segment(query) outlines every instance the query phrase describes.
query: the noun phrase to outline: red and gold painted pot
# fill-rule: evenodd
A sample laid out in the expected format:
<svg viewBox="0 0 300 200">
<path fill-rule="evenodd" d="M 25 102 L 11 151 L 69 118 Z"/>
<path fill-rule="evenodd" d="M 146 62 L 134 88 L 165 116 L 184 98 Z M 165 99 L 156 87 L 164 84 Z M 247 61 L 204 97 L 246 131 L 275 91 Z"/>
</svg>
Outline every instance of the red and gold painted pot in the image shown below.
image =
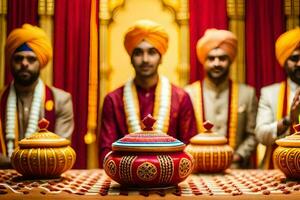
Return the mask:
<svg viewBox="0 0 300 200">
<path fill-rule="evenodd" d="M 184 152 L 185 144 L 178 140 L 159 131 L 153 131 L 152 126 L 154 122 L 152 118 L 148 116 L 143 121 L 146 127 L 143 131 L 129 134 L 112 144 L 112 151 L 106 155 L 103 163 L 103 167 L 107 175 L 117 182 L 127 187 L 140 187 L 144 188 L 163 187 L 174 186 L 187 178 L 192 171 L 193 167 L 192 157 L 188 154 Z"/>
<path fill-rule="evenodd" d="M 294 128 L 296 132 L 293 134 L 284 138 L 282 138 L 275 141 L 278 146 L 275 150 L 273 154 L 273 160 L 275 167 L 279 168 L 288 178 L 291 178 L 300 179 L 300 124 L 297 124 Z"/>
<path fill-rule="evenodd" d="M 39 122 L 39 131 L 31 135 L 30 137 L 23 139 L 18 143 L 19 145 L 14 151 L 11 157 L 12 166 L 13 166 L 15 170 L 22 174 L 23 176 L 31 178 L 55 178 L 59 177 L 62 173 L 72 168 L 73 164 L 75 163 L 76 155 L 75 151 L 70 147 L 70 141 L 55 134 L 46 130 L 49 124 L 47 120 L 44 119 Z"/>
<path fill-rule="evenodd" d="M 194 173 L 215 173 L 224 171 L 226 169 L 231 165 L 233 157 L 233 149 L 227 144 L 227 140 L 225 137 L 211 131 L 212 126 L 214 125 L 207 121 L 203 125 L 206 130 L 204 133 L 200 133 L 190 139 L 190 144 L 186 147 L 185 151 L 186 151 L 192 155 L 194 159 Z"/>
</svg>

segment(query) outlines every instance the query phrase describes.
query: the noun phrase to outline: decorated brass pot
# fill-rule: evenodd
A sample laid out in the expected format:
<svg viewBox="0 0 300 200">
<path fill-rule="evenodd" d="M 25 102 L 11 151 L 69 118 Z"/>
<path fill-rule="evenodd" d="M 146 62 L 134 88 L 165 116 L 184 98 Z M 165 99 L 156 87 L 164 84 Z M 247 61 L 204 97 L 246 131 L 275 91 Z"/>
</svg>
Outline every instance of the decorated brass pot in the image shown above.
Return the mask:
<svg viewBox="0 0 300 200">
<path fill-rule="evenodd" d="M 144 188 L 163 187 L 174 186 L 188 177 L 188 176 L 192 171 L 193 166 L 192 157 L 183 151 L 185 144 L 178 140 L 159 131 L 153 131 L 152 126 L 155 120 L 150 116 L 148 116 L 142 121 L 146 127 L 143 131 L 129 134 L 122 138 L 112 144 L 112 151 L 106 155 L 103 163 L 103 167 L 108 176 L 122 185 L 129 187 L 140 187 Z"/>
<path fill-rule="evenodd" d="M 24 176 L 32 178 L 55 178 L 60 176 L 64 172 L 69 169 L 71 169 L 75 161 L 76 157 L 75 151 L 69 146 L 70 141 L 55 134 L 51 132 L 47 131 L 47 129 L 49 122 L 44 119 L 39 122 L 39 131 L 31 135 L 30 137 L 23 139 L 18 143 L 19 145 L 14 151 L 11 157 L 12 166 L 20 173 Z"/>
<path fill-rule="evenodd" d="M 284 138 L 282 138 L 275 141 L 278 146 L 275 150 L 273 154 L 273 159 L 274 165 L 280 169 L 288 178 L 294 178 L 299 179 L 300 177 L 300 124 L 297 124 L 294 128 L 296 132 L 293 134 Z"/>
<path fill-rule="evenodd" d="M 206 130 L 204 133 L 200 133 L 190 139 L 190 144 L 186 146 L 186 151 L 192 155 L 194 159 L 194 173 L 202 172 L 205 173 L 214 173 L 221 172 L 230 166 L 232 162 L 233 156 L 233 149 L 227 144 L 227 140 L 225 137 L 211 131 L 212 126 L 214 125 L 207 121 L 203 125 Z"/>
</svg>

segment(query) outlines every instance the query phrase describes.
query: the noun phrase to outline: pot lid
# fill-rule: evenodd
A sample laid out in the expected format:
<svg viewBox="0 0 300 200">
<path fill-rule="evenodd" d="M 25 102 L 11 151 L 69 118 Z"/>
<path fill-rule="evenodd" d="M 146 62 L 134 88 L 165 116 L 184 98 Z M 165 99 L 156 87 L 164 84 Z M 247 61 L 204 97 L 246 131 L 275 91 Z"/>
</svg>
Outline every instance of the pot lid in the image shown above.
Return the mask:
<svg viewBox="0 0 300 200">
<path fill-rule="evenodd" d="M 227 144 L 227 139 L 223 136 L 217 133 L 212 131 L 213 125 L 210 121 L 205 121 L 203 124 L 203 125 L 206 130 L 202 133 L 200 133 L 190 139 L 190 143 L 192 144 L 211 145 L 218 145 Z"/>
<path fill-rule="evenodd" d="M 35 148 L 54 147 L 61 147 L 68 146 L 70 143 L 70 141 L 66 139 L 61 137 L 54 133 L 48 131 L 47 128 L 50 122 L 45 119 L 41 119 L 38 124 L 39 128 L 39 131 L 26 138 L 19 141 L 19 147 L 22 148 Z"/>
<path fill-rule="evenodd" d="M 118 140 L 112 144 L 112 150 L 115 151 L 138 152 L 173 152 L 182 151 L 185 147 L 184 143 L 158 130 L 153 130 L 153 125 L 156 121 L 149 113 L 142 121 L 144 127 L 142 131 L 129 134 Z"/>
<path fill-rule="evenodd" d="M 300 147 L 300 124 L 298 124 L 293 127 L 295 131 L 295 133 L 293 134 L 280 139 L 276 140 L 276 142 L 279 146 L 288 147 Z"/>
</svg>

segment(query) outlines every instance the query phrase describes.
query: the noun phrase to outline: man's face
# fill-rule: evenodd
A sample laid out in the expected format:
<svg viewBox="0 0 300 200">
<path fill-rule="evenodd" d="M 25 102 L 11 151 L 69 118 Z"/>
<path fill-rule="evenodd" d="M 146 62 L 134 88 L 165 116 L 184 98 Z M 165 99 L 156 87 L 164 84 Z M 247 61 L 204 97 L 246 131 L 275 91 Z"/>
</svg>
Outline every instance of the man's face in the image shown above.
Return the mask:
<svg viewBox="0 0 300 200">
<path fill-rule="evenodd" d="M 229 67 L 231 63 L 230 59 L 228 55 L 223 49 L 219 48 L 214 48 L 216 49 L 211 50 L 208 54 L 204 64 L 204 69 L 208 78 L 212 79 L 213 80 L 222 80 L 226 78 L 227 78 L 229 71 Z"/>
<path fill-rule="evenodd" d="M 285 65 L 285 69 L 288 75 L 291 79 L 293 81 L 299 85 L 300 85 L 300 47 L 298 47 L 298 48 L 294 50 L 288 59 L 286 60 Z"/>
<path fill-rule="evenodd" d="M 133 53 L 131 57 L 131 62 L 135 70 L 136 74 L 136 76 L 145 78 L 150 77 L 157 74 L 158 67 L 161 62 L 161 56 L 157 49 L 152 45 L 146 41 L 142 41 L 133 51 Z"/>
<path fill-rule="evenodd" d="M 31 51 L 21 51 L 13 54 L 11 62 L 11 71 L 13 76 L 16 83 L 24 86 L 28 86 L 32 84 L 38 79 L 40 72 L 40 66 L 39 62 L 35 53 Z"/>
</svg>

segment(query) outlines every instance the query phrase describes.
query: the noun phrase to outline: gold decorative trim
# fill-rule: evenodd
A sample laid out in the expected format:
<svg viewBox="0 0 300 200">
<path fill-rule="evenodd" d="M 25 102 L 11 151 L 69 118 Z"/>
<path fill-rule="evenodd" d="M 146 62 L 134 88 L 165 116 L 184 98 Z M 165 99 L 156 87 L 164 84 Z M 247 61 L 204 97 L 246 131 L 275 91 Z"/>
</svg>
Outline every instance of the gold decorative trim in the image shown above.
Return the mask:
<svg viewBox="0 0 300 200">
<path fill-rule="evenodd" d="M 39 0 L 38 3 L 38 14 L 41 15 L 48 15 L 53 16 L 54 14 L 54 8 L 55 0 Z"/>
<path fill-rule="evenodd" d="M 123 156 L 119 164 L 119 176 L 123 182 L 127 183 L 131 183 L 133 181 L 132 170 L 132 166 L 134 162 L 137 157 L 138 156 Z"/>
<path fill-rule="evenodd" d="M 7 13 L 7 0 L 0 0 L 0 15 L 6 15 Z"/>
<path fill-rule="evenodd" d="M 110 175 L 114 177 L 116 175 L 117 169 L 116 162 L 115 164 L 114 160 L 108 160 L 105 164 L 105 168 Z"/>
<path fill-rule="evenodd" d="M 173 177 L 174 173 L 174 164 L 171 156 L 165 155 L 158 155 L 157 158 L 159 162 L 160 166 L 160 171 L 159 184 L 169 184 L 171 181 Z"/>
<path fill-rule="evenodd" d="M 185 158 L 183 158 L 180 160 L 179 167 L 179 176 L 180 178 L 184 178 L 189 175 L 191 170 L 192 170 L 192 163 L 189 159 Z"/>
<path fill-rule="evenodd" d="M 138 166 L 137 171 L 137 176 L 140 180 L 145 181 L 150 181 L 156 178 L 158 173 L 158 171 L 155 165 L 149 162 L 146 162 L 142 163 L 142 164 Z"/>
<path fill-rule="evenodd" d="M 39 24 L 41 28 L 45 31 L 51 42 L 53 45 L 53 24 L 54 8 L 55 0 L 39 0 L 38 3 L 38 13 L 40 17 Z M 50 60 L 46 67 L 41 71 L 41 77 L 44 82 L 48 85 L 53 85 L 53 62 L 54 61 Z"/>
<path fill-rule="evenodd" d="M 227 14 L 229 18 L 229 30 L 233 32 L 237 37 L 238 42 L 237 53 L 238 51 L 235 61 L 232 63 L 230 71 L 231 79 L 237 82 L 244 83 L 245 81 L 245 72 L 246 74 L 245 65 L 245 20 L 244 22 L 245 16 L 245 0 L 227 0 Z"/>
<path fill-rule="evenodd" d="M 298 26 L 300 26 L 299 18 L 300 12 L 300 0 L 285 0 L 284 3 L 284 12 L 287 18 L 286 22 L 286 26 L 287 30 L 293 29 L 294 28 Z"/>
</svg>

